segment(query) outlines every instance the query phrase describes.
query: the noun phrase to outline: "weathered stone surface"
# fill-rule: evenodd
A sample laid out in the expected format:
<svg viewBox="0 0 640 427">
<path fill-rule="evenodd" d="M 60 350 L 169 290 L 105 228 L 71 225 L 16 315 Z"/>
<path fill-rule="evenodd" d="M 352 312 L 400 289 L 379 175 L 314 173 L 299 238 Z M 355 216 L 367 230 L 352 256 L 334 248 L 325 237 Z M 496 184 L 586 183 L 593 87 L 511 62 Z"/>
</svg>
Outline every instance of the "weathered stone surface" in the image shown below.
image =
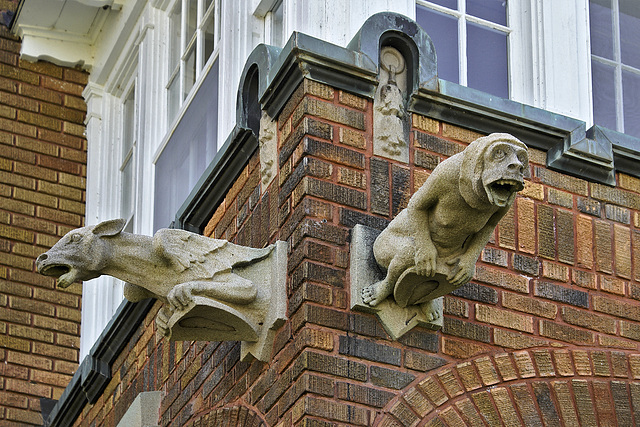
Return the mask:
<svg viewBox="0 0 640 427">
<path fill-rule="evenodd" d="M 259 142 L 260 158 L 261 167 L 260 171 L 262 187 L 262 193 L 266 190 L 275 177 L 278 169 L 277 142 L 277 122 L 271 119 L 266 112 L 263 112 L 260 122 Z"/>
<path fill-rule="evenodd" d="M 58 277 L 58 286 L 64 289 L 76 281 L 92 279 L 106 273 L 126 282 L 125 297 L 133 303 L 152 296 L 165 303 L 156 320 L 159 332 L 174 340 L 203 340 L 210 341 L 233 340 L 243 341 L 243 359 L 249 353 L 263 361 L 270 357 L 275 330 L 286 318 L 286 243 L 282 242 L 263 249 L 250 248 L 180 230 L 161 229 L 152 237 L 123 232 L 126 220 L 117 219 L 71 231 L 46 253 L 39 256 L 36 262 L 40 274 Z"/>
<path fill-rule="evenodd" d="M 383 47 L 380 56 L 380 73 L 379 78 L 380 82 L 374 98 L 373 109 L 373 147 L 375 155 L 382 156 L 405 163 L 409 163 L 409 144 L 410 114 L 406 112 L 405 95 L 407 88 L 407 72 L 403 55 L 396 49 L 392 47 Z"/>
<path fill-rule="evenodd" d="M 401 307 L 422 304 L 451 292 L 470 280 L 475 270 L 475 263 L 499 221 L 509 209 L 515 199 L 515 193 L 524 187 L 524 172 L 528 163 L 526 146 L 512 136 L 505 134 L 494 134 L 475 141 L 463 152 L 450 158 L 438 165 L 422 187 L 412 196 L 406 209 L 402 210 L 374 242 L 374 253 L 376 260 L 387 272 L 385 279 L 364 288 L 362 298 L 363 302 L 373 307 L 378 305 L 391 295 Z M 426 313 L 432 318 L 440 317 L 443 313 Z M 412 230 L 425 230 L 416 234 Z"/>
</svg>

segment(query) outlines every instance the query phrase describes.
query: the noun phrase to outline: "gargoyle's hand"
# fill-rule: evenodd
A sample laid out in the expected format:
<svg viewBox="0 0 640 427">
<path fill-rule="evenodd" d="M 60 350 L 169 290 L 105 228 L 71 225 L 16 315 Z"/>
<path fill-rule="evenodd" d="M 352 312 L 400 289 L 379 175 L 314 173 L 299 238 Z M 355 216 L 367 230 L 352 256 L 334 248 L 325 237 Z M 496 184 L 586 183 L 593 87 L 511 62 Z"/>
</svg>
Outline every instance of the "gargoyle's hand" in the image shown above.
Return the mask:
<svg viewBox="0 0 640 427">
<path fill-rule="evenodd" d="M 169 330 L 168 323 L 170 318 L 170 314 L 168 310 L 164 308 L 160 309 L 156 317 L 156 326 L 159 333 L 163 336 L 169 336 Z"/>
<path fill-rule="evenodd" d="M 184 283 L 175 286 L 169 293 L 167 296 L 170 305 L 173 311 L 180 311 L 187 308 L 192 302 L 192 297 L 191 288 L 188 283 Z"/>
<path fill-rule="evenodd" d="M 445 263 L 450 266 L 454 266 L 451 271 L 447 278 L 450 283 L 455 286 L 460 286 L 470 281 L 473 276 L 475 272 L 475 260 L 470 260 L 466 257 L 462 256 L 461 257 L 450 260 Z"/>
<path fill-rule="evenodd" d="M 417 274 L 427 277 L 431 277 L 435 274 L 437 253 L 437 250 L 433 244 L 429 244 L 424 246 L 418 247 L 415 254 L 415 269 Z"/>
</svg>

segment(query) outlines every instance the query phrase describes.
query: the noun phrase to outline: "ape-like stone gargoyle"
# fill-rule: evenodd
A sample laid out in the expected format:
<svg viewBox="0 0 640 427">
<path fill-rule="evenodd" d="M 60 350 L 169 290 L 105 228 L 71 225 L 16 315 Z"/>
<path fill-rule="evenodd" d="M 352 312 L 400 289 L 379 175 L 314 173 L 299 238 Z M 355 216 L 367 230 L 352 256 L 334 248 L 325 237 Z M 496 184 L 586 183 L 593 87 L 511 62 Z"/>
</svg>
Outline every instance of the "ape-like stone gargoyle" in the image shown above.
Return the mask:
<svg viewBox="0 0 640 427">
<path fill-rule="evenodd" d="M 361 289 L 361 302 L 370 307 L 375 307 L 391 298 L 401 308 L 420 306 L 427 321 L 433 321 L 442 316 L 442 305 L 428 303 L 453 291 L 469 281 L 474 275 L 476 262 L 501 218 L 505 215 L 515 200 L 516 193 L 524 188 L 524 175 L 528 165 L 527 146 L 509 134 L 492 134 L 475 140 L 463 151 L 440 163 L 422 186 L 409 200 L 407 208 L 401 211 L 379 235 L 373 245 L 373 254 L 378 265 L 386 272 L 384 278 Z"/>
<path fill-rule="evenodd" d="M 286 245 L 283 241 L 262 249 L 245 247 L 181 230 L 161 229 L 152 237 L 123 232 L 125 220 L 117 219 L 77 229 L 68 233 L 48 251 L 37 258 L 36 267 L 42 275 L 58 277 L 58 287 L 65 288 L 75 282 L 89 280 L 105 274 L 125 281 L 125 297 L 133 303 L 152 296 L 165 303 L 156 319 L 158 331 L 173 340 L 243 340 L 243 356 L 250 352 L 259 360 L 269 360 L 271 334 L 285 321 L 286 299 L 285 277 L 286 267 Z"/>
</svg>

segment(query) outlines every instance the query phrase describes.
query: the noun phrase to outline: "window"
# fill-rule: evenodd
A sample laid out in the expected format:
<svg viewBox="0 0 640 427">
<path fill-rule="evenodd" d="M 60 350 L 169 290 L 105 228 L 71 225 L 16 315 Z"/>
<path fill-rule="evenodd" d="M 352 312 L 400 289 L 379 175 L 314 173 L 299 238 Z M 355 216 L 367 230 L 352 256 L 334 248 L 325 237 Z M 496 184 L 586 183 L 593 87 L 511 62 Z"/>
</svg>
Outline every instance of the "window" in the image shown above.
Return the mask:
<svg viewBox="0 0 640 427">
<path fill-rule="evenodd" d="M 592 89 L 595 123 L 611 129 L 626 133 L 640 138 L 640 109 L 638 104 L 640 97 L 640 3 L 636 0 L 590 0 L 589 8 L 591 44 Z"/>
<path fill-rule="evenodd" d="M 121 161 L 119 167 L 121 178 L 120 216 L 128 221 L 124 231 L 132 232 L 135 207 L 136 183 L 136 147 L 137 143 L 136 130 L 136 117 L 135 86 L 132 86 L 122 105 L 122 140 Z"/>
<path fill-rule="evenodd" d="M 435 46 L 438 64 L 438 74 L 440 78 L 489 93 L 504 98 L 509 98 L 509 79 L 508 50 L 509 36 L 512 31 L 507 22 L 507 0 L 416 0 L 416 21 L 430 36 Z"/>
<path fill-rule="evenodd" d="M 265 16 L 265 42 L 273 46 L 282 47 L 286 41 L 284 38 L 283 4 L 282 0 L 278 0 L 271 9 Z"/>
<path fill-rule="evenodd" d="M 170 225 L 178 210 L 189 194 L 208 165 L 213 159 L 217 150 L 218 97 L 219 63 L 215 61 L 211 69 L 203 80 L 186 110 L 175 128 L 170 134 L 167 143 L 155 161 L 155 185 L 154 208 L 154 231 Z"/>
<path fill-rule="evenodd" d="M 170 16 L 170 28 L 168 36 L 169 56 L 169 79 L 166 87 L 168 94 L 168 117 L 170 123 L 175 119 L 181 107 L 205 69 L 205 65 L 217 55 L 220 35 L 219 22 L 219 0 L 178 0 L 173 7 Z"/>
</svg>

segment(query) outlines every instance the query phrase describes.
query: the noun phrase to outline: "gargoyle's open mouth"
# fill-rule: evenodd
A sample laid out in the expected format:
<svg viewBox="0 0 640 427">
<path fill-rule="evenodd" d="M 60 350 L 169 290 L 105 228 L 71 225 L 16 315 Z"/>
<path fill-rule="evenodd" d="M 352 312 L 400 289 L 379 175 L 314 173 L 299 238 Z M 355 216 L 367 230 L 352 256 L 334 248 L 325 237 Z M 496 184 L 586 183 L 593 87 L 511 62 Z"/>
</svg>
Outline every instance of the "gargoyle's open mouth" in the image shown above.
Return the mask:
<svg viewBox="0 0 640 427">
<path fill-rule="evenodd" d="M 491 193 L 491 198 L 493 203 L 499 206 L 503 206 L 508 200 L 512 194 L 523 189 L 524 187 L 523 183 L 517 180 L 511 179 L 500 179 L 493 182 L 488 186 Z"/>
<path fill-rule="evenodd" d="M 72 269 L 66 265 L 60 265 L 52 264 L 42 267 L 39 272 L 43 275 L 55 277 L 59 277 L 69 272 Z"/>
</svg>

